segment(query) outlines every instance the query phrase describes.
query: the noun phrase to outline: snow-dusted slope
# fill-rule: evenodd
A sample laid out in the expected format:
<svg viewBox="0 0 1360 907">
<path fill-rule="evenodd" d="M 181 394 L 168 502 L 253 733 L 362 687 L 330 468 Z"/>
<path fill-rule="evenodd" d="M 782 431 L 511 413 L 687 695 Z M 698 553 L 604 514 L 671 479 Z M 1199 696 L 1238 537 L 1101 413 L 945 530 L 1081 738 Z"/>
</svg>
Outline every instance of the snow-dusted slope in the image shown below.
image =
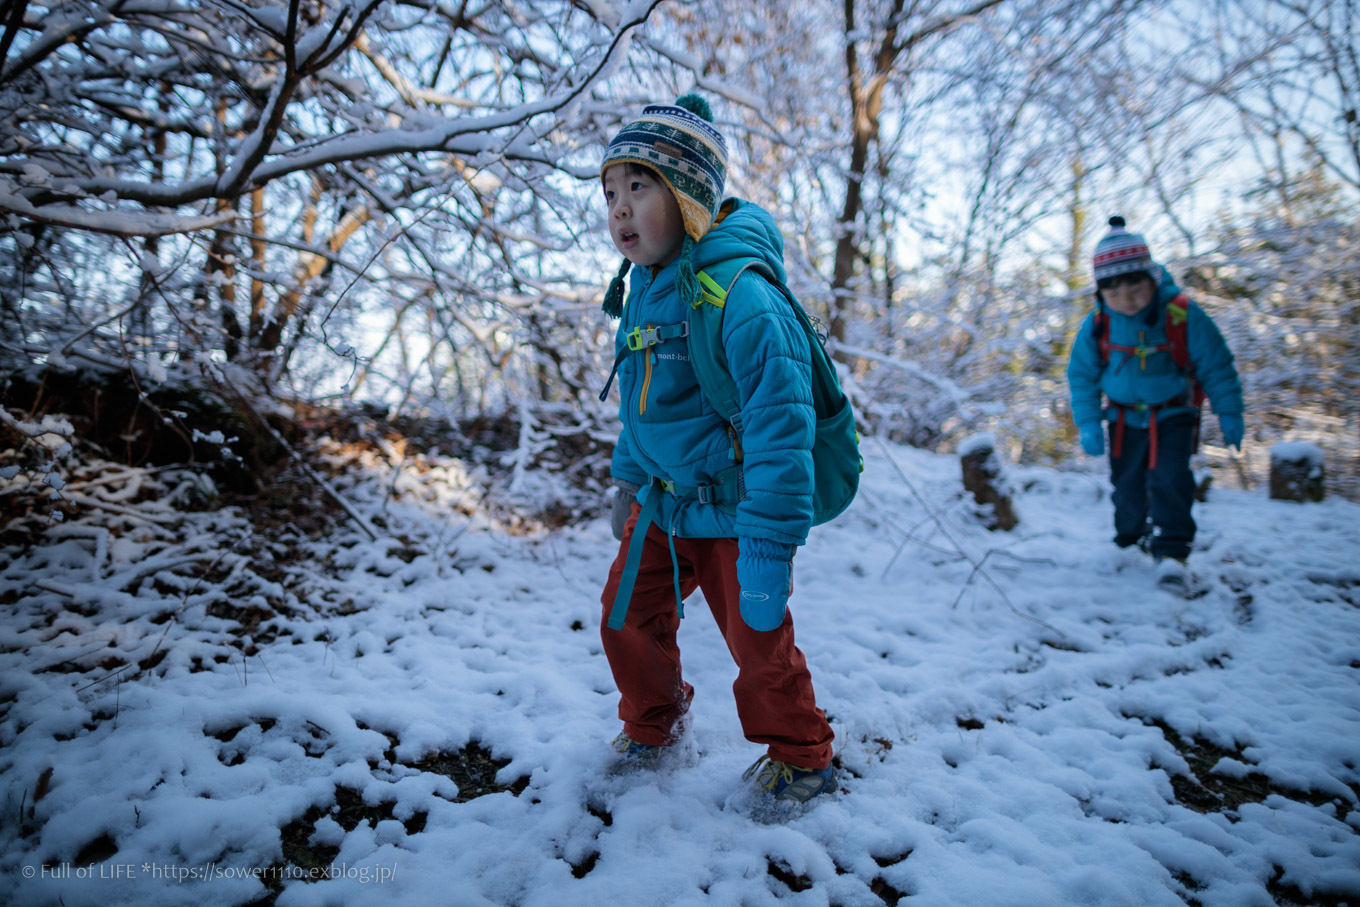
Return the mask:
<svg viewBox="0 0 1360 907">
<path fill-rule="evenodd" d="M 50 529 L 46 544 L 0 557 L 0 787 L 0 892 L 13 904 L 248 904 L 278 889 L 277 904 L 597 905 L 601 903 L 882 905 L 911 894 L 914 904 L 1270 905 L 1278 900 L 1360 899 L 1360 507 L 1337 499 L 1310 506 L 1268 501 L 1263 492 L 1216 492 L 1195 511 L 1202 530 L 1192 566 L 1209 591 L 1189 602 L 1156 590 L 1150 562 L 1110 545 L 1110 507 L 1101 475 L 1012 469 L 1021 524 L 1013 533 L 987 533 L 960 495 L 957 460 L 872 443 L 860 498 L 797 555 L 792 609 L 820 700 L 838 735 L 839 792 L 802 809 L 775 810 L 739 779 L 761 750 L 743 740 L 729 690 L 736 672 L 700 597 L 689 603 L 680 641 L 696 698 L 686 736 L 655 770 L 615 771 L 616 700 L 599 641 L 599 589 L 616 547 L 605 520 L 550 535 L 514 535 L 449 506 L 456 497 L 407 472 L 384 520 L 408 542 L 346 535 L 309 542 L 279 527 L 274 570 L 240 560 L 247 523 L 232 512 L 127 522 L 116 533 L 73 525 Z M 268 617 L 243 641 L 230 619 L 272 612 L 292 595 L 296 616 Z M 374 513 L 390 475 L 345 492 Z"/>
</svg>

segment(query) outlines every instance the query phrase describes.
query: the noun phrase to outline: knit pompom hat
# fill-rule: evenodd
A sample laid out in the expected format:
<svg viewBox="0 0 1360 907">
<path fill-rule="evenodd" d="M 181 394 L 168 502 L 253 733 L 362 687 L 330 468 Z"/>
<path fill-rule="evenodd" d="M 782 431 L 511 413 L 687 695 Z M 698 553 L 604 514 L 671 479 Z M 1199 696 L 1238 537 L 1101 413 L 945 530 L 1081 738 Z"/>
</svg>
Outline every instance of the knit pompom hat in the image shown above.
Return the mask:
<svg viewBox="0 0 1360 907">
<path fill-rule="evenodd" d="M 1146 241 L 1141 234 L 1129 232 L 1125 229 L 1126 220 L 1117 214 L 1109 219 L 1110 230 L 1097 244 L 1093 258 L 1094 277 L 1097 282 L 1107 278 L 1134 272 L 1145 272 L 1156 282 L 1159 273 Z"/>
<path fill-rule="evenodd" d="M 664 181 L 677 201 L 687 234 L 680 255 L 676 288 L 688 303 L 697 300 L 700 292 L 692 261 L 693 245 L 709 231 L 722 201 L 727 161 L 727 150 L 724 138 L 712 125 L 713 114 L 707 102 L 697 94 L 685 94 L 672 105 L 648 105 L 640 118 L 624 126 L 610 143 L 601 162 L 601 177 L 611 165 L 631 163 L 647 167 Z M 615 317 L 621 316 L 624 291 L 623 282 L 631 264 L 625 259 L 607 291 L 603 307 L 605 312 Z"/>
</svg>

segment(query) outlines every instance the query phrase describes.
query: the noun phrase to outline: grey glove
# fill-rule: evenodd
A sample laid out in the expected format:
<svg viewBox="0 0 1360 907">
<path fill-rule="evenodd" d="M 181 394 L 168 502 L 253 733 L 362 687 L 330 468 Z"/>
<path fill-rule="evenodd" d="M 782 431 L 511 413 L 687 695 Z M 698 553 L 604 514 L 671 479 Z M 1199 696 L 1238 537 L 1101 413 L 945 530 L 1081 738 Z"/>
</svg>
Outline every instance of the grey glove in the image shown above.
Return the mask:
<svg viewBox="0 0 1360 907">
<path fill-rule="evenodd" d="M 640 490 L 640 486 L 615 478 L 614 483 L 616 487 L 611 504 L 611 527 L 614 537 L 622 541 L 625 525 L 631 513 L 632 506 L 636 500 L 636 494 Z"/>
</svg>

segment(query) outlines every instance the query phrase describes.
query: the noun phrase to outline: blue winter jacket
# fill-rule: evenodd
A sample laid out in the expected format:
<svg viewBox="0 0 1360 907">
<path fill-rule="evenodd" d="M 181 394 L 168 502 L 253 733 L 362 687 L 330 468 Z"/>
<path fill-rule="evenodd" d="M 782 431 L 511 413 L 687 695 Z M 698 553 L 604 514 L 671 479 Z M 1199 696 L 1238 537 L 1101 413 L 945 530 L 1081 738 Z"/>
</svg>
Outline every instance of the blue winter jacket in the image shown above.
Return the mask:
<svg viewBox="0 0 1360 907">
<path fill-rule="evenodd" d="M 663 491 L 657 522 L 680 537 L 713 538 L 745 536 L 803 545 L 812 522 L 814 412 L 807 341 L 784 295 L 760 275 L 747 270 L 733 284 L 722 320 L 722 342 L 741 403 L 744 494 L 733 517 L 712 504 L 690 501 L 677 509 L 677 498 Z M 711 483 L 716 473 L 734 463 L 734 444 L 727 425 L 702 396 L 688 356 L 687 340 L 680 337 L 626 356 L 618 367 L 621 430 L 611 464 L 613 477 L 645 487 L 638 499 L 646 502 L 651 476 L 688 488 Z M 727 214 L 694 248 L 695 272 L 735 257 L 758 256 L 783 281 L 783 239 L 771 216 L 756 204 L 730 198 L 722 205 Z M 652 274 L 648 268 L 634 268 L 615 343 L 616 354 L 627 345 L 625 336 L 636 327 L 684 324 L 687 314 L 675 288 L 677 261 Z"/>
<path fill-rule="evenodd" d="M 1103 367 L 1094 332 L 1095 311 L 1084 320 L 1075 341 L 1067 371 L 1074 422 L 1080 427 L 1118 418 L 1117 408 L 1102 406 L 1101 392 L 1109 401 L 1126 405 L 1161 404 L 1182 396 L 1189 398 L 1191 387 L 1190 377 L 1179 369 L 1168 349 L 1147 356 L 1145 368 L 1136 355 L 1112 349 L 1108 361 Z M 1192 301 L 1188 303 L 1187 346 L 1194 373 L 1210 399 L 1214 412 L 1219 415 L 1243 413 L 1242 391 L 1232 354 L 1211 317 Z M 1162 267 L 1156 300 L 1136 316 L 1126 316 L 1108 309 L 1110 343 L 1127 346 L 1158 346 L 1166 343 L 1165 308 L 1180 292 L 1171 275 Z M 1125 410 L 1125 424 L 1136 429 L 1148 427 L 1149 411 L 1130 408 Z M 1193 410 L 1188 406 L 1169 406 L 1157 412 L 1159 419 Z"/>
</svg>

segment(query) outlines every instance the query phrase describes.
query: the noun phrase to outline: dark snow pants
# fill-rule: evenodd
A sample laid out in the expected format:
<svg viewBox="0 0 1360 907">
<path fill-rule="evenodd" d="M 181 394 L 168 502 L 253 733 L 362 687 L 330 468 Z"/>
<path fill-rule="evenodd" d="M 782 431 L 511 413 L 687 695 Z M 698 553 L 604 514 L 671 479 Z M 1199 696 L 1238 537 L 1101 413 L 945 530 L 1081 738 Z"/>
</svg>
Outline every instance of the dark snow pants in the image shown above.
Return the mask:
<svg viewBox="0 0 1360 907">
<path fill-rule="evenodd" d="M 1195 414 L 1183 414 L 1158 421 L 1157 467 L 1149 470 L 1150 433 L 1147 429 L 1124 428 L 1120 457 L 1114 456 L 1114 425 L 1110 426 L 1111 474 L 1115 512 L 1116 544 L 1124 548 L 1137 543 L 1149 532 L 1149 518 L 1152 532 L 1149 549 L 1153 556 L 1183 559 L 1189 555 L 1197 527 L 1190 513 L 1194 499 L 1195 483 L 1190 464 L 1197 422 Z"/>
<path fill-rule="evenodd" d="M 739 671 L 732 688 L 745 738 L 767 746 L 769 758 L 812 770 L 831 763 L 833 733 L 822 709 L 817 708 L 810 674 L 803 655 L 795 644 L 791 613 L 787 612 L 779 628 L 763 633 L 747 626 L 739 614 L 739 586 L 736 575 L 737 539 L 692 539 L 674 538 L 682 594 L 687 596 L 700 587 Z M 605 626 L 622 574 L 626 554 L 640 511 L 635 504 L 601 598 L 603 609 L 600 635 L 620 695 L 619 713 L 626 734 L 640 744 L 670 745 L 695 692 L 683 678 L 677 636 L 679 624 L 667 535 L 654 524 L 649 527 L 623 629 L 615 631 Z"/>
</svg>

